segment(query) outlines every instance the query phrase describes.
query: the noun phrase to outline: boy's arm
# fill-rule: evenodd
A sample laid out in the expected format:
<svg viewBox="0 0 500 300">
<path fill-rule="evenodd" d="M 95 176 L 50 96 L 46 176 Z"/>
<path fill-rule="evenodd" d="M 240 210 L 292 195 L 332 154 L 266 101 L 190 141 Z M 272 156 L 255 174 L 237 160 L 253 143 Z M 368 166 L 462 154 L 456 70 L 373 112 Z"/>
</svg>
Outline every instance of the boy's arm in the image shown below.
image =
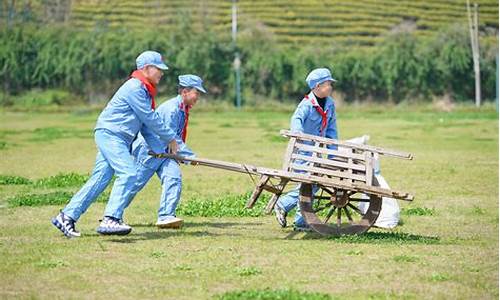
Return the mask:
<svg viewBox="0 0 500 300">
<path fill-rule="evenodd" d="M 175 134 L 173 130 L 165 124 L 155 111 L 152 110 L 149 102 L 145 100 L 150 98 L 146 92 L 143 88 L 138 88 L 131 92 L 128 98 L 129 100 L 128 102 L 133 111 L 134 111 L 143 124 L 145 124 L 148 128 L 159 136 L 164 142 L 168 143 L 175 139 Z"/>
<path fill-rule="evenodd" d="M 335 106 L 332 106 L 332 114 L 331 118 L 328 123 L 325 134 L 326 137 L 332 139 L 338 139 L 338 133 L 336 121 L 336 115 Z M 327 148 L 335 150 L 338 148 L 337 145 L 328 145 Z"/>
<path fill-rule="evenodd" d="M 159 113 L 165 123 L 166 124 L 171 128 L 176 128 L 176 126 L 178 126 L 180 120 L 179 119 L 179 113 L 183 113 L 174 107 L 170 107 Z M 182 141 L 181 137 L 176 135 L 175 139 L 177 143 L 178 147 L 177 154 L 181 156 L 190 157 L 194 156 L 195 155 L 193 151 Z"/>
<path fill-rule="evenodd" d="M 304 129 L 303 125 L 307 117 L 309 109 L 306 105 L 300 105 L 299 103 L 299 105 L 295 111 L 291 118 L 291 131 L 294 132 L 303 133 Z"/>
</svg>

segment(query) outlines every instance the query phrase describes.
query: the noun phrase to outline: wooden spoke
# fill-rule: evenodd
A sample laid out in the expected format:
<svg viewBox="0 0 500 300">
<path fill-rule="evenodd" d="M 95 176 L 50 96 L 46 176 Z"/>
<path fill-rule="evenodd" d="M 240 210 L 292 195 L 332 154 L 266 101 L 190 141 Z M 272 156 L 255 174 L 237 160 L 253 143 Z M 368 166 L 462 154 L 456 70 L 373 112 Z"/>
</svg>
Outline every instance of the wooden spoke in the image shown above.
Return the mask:
<svg viewBox="0 0 500 300">
<path fill-rule="evenodd" d="M 370 202 L 370 199 L 358 198 L 349 198 L 349 201 L 362 202 Z"/>
<path fill-rule="evenodd" d="M 363 213 L 360 209 L 356 207 L 352 204 L 349 203 L 348 206 L 350 207 L 358 213 L 359 215 L 363 215 Z"/>
<path fill-rule="evenodd" d="M 343 211 L 339 208 L 337 211 L 337 226 L 340 227 L 341 225 L 341 211 Z"/>
<path fill-rule="evenodd" d="M 327 188 L 323 186 L 321 186 L 321 189 L 325 191 L 332 196 L 336 194 L 336 190 L 334 189 L 333 191 L 328 188 Z"/>
<path fill-rule="evenodd" d="M 350 224 L 354 223 L 353 222 L 352 216 L 351 215 L 348 209 L 346 208 L 348 207 L 345 207 L 343 208 L 348 219 Z"/>
<path fill-rule="evenodd" d="M 332 198 L 329 196 L 315 196 L 314 199 L 317 200 L 329 200 Z"/>
<path fill-rule="evenodd" d="M 324 224 L 328 223 L 329 220 L 334 213 L 336 209 L 336 207 L 334 206 L 330 208 L 324 221 Z"/>
<path fill-rule="evenodd" d="M 332 204 L 330 201 L 329 203 L 327 203 L 323 206 L 319 206 L 319 204 L 317 208 L 316 206 L 316 209 L 314 209 L 315 214 L 316 213 L 325 209 L 333 205 Z"/>
</svg>

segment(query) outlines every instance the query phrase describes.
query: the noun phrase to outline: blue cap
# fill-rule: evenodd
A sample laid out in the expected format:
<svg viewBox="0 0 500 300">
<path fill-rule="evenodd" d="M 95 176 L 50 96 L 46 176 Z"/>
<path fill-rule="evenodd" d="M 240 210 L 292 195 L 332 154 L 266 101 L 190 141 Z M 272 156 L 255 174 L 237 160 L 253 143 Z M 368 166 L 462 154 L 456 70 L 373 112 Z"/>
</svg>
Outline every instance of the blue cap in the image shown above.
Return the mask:
<svg viewBox="0 0 500 300">
<path fill-rule="evenodd" d="M 308 84 L 309 88 L 313 89 L 317 84 L 320 84 L 326 81 L 331 81 L 335 82 L 336 81 L 332 76 L 328 68 L 317 68 L 312 71 L 307 75 L 306 80 L 307 85 Z"/>
<path fill-rule="evenodd" d="M 180 86 L 185 87 L 190 87 L 195 88 L 200 91 L 204 93 L 206 93 L 206 91 L 202 85 L 203 81 L 199 76 L 194 75 L 190 74 L 185 74 L 187 75 L 181 75 L 178 77 L 179 83 Z"/>
<path fill-rule="evenodd" d="M 162 70 L 167 70 L 168 68 L 164 62 L 163 61 L 161 54 L 155 51 L 146 51 L 142 53 L 136 58 L 136 65 L 137 69 L 141 69 L 149 65 L 152 65 Z"/>
</svg>

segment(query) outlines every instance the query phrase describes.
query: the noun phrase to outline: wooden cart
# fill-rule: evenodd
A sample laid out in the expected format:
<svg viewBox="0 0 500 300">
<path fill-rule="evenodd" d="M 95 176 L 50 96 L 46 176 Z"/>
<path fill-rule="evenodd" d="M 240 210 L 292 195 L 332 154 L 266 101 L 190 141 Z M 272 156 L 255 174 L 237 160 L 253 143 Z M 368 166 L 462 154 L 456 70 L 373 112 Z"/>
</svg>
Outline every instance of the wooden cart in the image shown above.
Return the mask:
<svg viewBox="0 0 500 300">
<path fill-rule="evenodd" d="M 198 158 L 188 158 L 164 153 L 160 154 L 149 153 L 157 157 L 166 157 L 210 167 L 260 176 L 252 195 L 246 204 L 247 208 L 252 208 L 264 190 L 274 194 L 265 209 L 268 214 L 272 211 L 277 200 L 284 192 L 287 185 L 291 183 L 300 183 L 300 190 L 299 203 L 301 212 L 309 226 L 315 231 L 323 235 L 361 234 L 368 230 L 375 222 L 380 212 L 382 204 L 382 197 L 396 198 L 400 200 L 413 201 L 413 196 L 408 193 L 380 187 L 374 175 L 374 162 L 381 155 L 412 160 L 412 154 L 378 148 L 373 146 L 356 144 L 300 133 L 294 133 L 281 129 L 280 134 L 290 139 L 283 160 L 283 166 L 281 170 L 267 168 L 244 164 Z M 365 202 L 367 209 L 360 209 L 360 202 Z"/>
</svg>

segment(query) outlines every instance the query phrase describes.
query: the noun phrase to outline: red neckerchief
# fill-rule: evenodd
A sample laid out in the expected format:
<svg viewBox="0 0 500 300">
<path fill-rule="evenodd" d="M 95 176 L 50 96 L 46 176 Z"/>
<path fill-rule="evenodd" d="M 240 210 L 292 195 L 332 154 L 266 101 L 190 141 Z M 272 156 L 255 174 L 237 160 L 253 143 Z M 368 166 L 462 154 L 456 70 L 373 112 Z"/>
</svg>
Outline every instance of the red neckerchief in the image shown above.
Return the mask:
<svg viewBox="0 0 500 300">
<path fill-rule="evenodd" d="M 138 70 L 134 70 L 131 74 L 129 78 L 135 78 L 141 81 L 150 95 L 151 97 L 151 106 L 152 110 L 155 110 L 155 101 L 154 97 L 155 97 L 157 93 L 156 86 L 148 81 L 144 75 Z"/>
<path fill-rule="evenodd" d="M 313 106 L 316 110 L 321 116 L 322 118 L 322 122 L 320 130 L 320 134 L 322 134 L 327 125 L 327 111 L 324 111 L 314 98 L 309 98 L 309 96 L 307 95 L 305 95 L 305 99 L 308 100 L 310 100 Z"/>
<path fill-rule="evenodd" d="M 185 105 L 183 101 L 181 101 L 179 108 L 185 112 L 185 120 L 181 136 L 183 142 L 186 142 L 187 135 L 187 131 L 189 116 L 189 111 L 191 107 L 192 106 Z"/>
</svg>

